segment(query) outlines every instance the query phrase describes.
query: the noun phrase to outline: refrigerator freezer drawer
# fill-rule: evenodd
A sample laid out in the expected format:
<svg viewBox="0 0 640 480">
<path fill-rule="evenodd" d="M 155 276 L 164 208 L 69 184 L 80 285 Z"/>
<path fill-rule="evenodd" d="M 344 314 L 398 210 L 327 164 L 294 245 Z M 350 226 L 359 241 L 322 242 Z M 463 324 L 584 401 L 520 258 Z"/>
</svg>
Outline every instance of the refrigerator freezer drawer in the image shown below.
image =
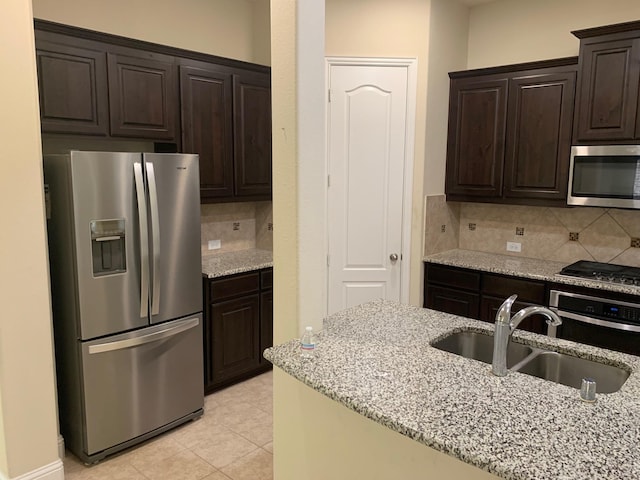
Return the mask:
<svg viewBox="0 0 640 480">
<path fill-rule="evenodd" d="M 202 315 L 199 314 L 136 331 L 82 343 L 85 421 L 85 453 L 89 456 L 131 440 L 179 419 L 203 407 Z"/>
</svg>

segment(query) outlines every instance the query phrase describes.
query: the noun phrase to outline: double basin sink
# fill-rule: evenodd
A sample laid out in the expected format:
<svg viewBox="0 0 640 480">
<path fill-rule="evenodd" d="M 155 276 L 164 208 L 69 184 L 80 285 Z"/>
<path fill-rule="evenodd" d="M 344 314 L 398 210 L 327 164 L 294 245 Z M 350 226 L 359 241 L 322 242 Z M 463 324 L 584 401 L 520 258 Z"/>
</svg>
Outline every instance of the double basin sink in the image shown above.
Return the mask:
<svg viewBox="0 0 640 480">
<path fill-rule="evenodd" d="M 598 393 L 613 393 L 620 389 L 629 376 L 629 371 L 615 366 L 609 365 L 586 359 L 517 343 L 510 339 L 507 352 L 507 368 L 511 371 L 515 371 L 579 389 L 583 378 L 595 379 Z M 472 331 L 462 331 L 447 336 L 431 345 L 438 349 L 490 364 L 492 363 L 494 336 Z"/>
</svg>

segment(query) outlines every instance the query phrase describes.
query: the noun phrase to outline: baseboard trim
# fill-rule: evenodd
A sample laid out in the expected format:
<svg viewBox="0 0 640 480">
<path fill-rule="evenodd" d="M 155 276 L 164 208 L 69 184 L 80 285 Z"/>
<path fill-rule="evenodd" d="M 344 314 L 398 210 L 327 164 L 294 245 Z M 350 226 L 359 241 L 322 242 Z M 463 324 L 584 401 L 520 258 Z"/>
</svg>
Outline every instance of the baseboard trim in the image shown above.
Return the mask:
<svg viewBox="0 0 640 480">
<path fill-rule="evenodd" d="M 35 470 L 33 470 L 17 477 L 12 477 L 10 478 L 6 477 L 0 473 L 0 480 L 64 480 L 64 469 L 62 460 L 59 459 L 49 464 L 41 467 Z"/>
</svg>

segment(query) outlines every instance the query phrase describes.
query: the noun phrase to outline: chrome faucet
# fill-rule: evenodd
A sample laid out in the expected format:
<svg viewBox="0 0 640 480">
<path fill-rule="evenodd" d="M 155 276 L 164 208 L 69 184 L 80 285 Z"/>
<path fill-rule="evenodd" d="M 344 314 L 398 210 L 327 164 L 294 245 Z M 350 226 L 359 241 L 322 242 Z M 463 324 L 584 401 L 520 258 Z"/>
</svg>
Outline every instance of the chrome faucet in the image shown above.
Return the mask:
<svg viewBox="0 0 640 480">
<path fill-rule="evenodd" d="M 562 323 L 561 319 L 552 311 L 545 307 L 539 306 L 531 306 L 523 308 L 511 318 L 511 307 L 518 295 L 513 295 L 505 300 L 496 314 L 493 355 L 492 364 L 492 373 L 498 376 L 506 376 L 507 372 L 507 349 L 511 335 L 518 326 L 522 320 L 532 315 L 539 314 L 543 315 L 547 317 L 546 322 L 551 326 L 557 326 Z"/>
</svg>

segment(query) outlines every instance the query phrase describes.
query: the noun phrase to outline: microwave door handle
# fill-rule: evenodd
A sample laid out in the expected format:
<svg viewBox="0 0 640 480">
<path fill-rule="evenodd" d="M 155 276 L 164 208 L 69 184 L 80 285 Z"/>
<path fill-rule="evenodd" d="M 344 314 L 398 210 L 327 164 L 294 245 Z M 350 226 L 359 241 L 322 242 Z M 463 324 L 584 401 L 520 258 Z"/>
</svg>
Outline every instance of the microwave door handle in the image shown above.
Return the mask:
<svg viewBox="0 0 640 480">
<path fill-rule="evenodd" d="M 200 319 L 196 317 L 187 319 L 176 325 L 163 329 L 159 331 L 139 336 L 135 336 L 127 339 L 106 342 L 92 345 L 88 347 L 89 354 L 95 354 L 102 353 L 130 348 L 166 339 L 193 328 L 199 324 Z"/>
<path fill-rule="evenodd" d="M 153 163 L 147 161 L 146 166 L 150 207 L 151 221 L 152 249 L 153 260 L 151 304 L 152 302 L 151 314 L 156 315 L 159 313 L 160 299 L 160 234 L 158 201 L 157 188 Z"/>
<path fill-rule="evenodd" d="M 134 174 L 139 224 L 140 250 L 140 317 L 143 318 L 148 316 L 149 290 L 148 279 L 149 271 L 148 230 L 147 211 L 144 187 L 144 182 L 141 162 L 134 162 Z"/>
</svg>

